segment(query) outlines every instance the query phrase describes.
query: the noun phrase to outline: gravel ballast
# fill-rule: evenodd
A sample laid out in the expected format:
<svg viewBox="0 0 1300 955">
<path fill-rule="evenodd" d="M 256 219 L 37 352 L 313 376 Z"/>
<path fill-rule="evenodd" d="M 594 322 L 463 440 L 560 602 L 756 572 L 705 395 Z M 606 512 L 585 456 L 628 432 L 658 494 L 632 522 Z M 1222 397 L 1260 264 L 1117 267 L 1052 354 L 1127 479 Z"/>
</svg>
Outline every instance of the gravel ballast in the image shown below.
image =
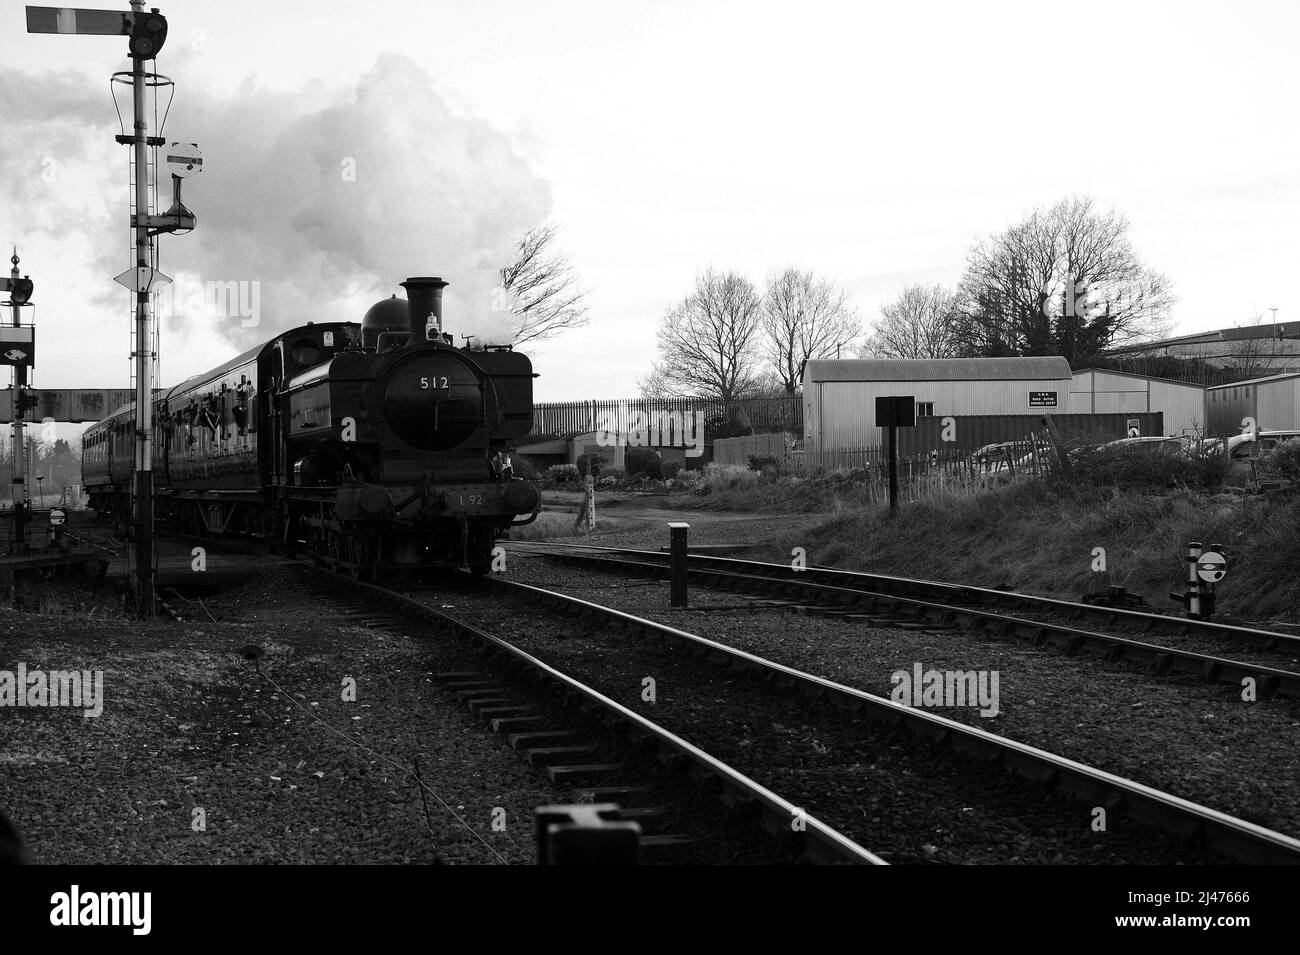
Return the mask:
<svg viewBox="0 0 1300 955">
<path fill-rule="evenodd" d="M 148 623 L 11 613 L 0 618 L 4 649 L 0 670 L 103 670 L 103 715 L 85 719 L 80 709 L 3 707 L 4 732 L 0 752 L 0 803 L 23 832 L 32 860 L 40 863 L 425 862 L 497 864 L 533 862 L 532 809 L 562 796 L 431 683 L 428 673 L 439 667 L 436 650 L 412 637 L 353 626 L 287 603 L 269 589 L 261 597 L 283 617 L 245 624 Z M 416 759 L 428 788 L 429 820 L 409 771 Z M 245 645 L 264 651 L 256 666 L 239 655 Z M 343 701 L 345 677 L 356 680 L 356 702 Z M 504 832 L 492 829 L 493 811 L 504 812 Z"/>
<path fill-rule="evenodd" d="M 666 583 L 581 571 L 539 558 L 512 558 L 509 579 L 551 588 L 674 626 L 877 695 L 890 696 L 894 671 L 912 672 L 917 662 L 926 669 L 999 672 L 999 713 L 983 719 L 974 707 L 935 708 L 934 712 L 1124 776 L 1288 834 L 1300 835 L 1300 705 L 1282 698 L 1245 703 L 1239 688 L 1206 684 L 1188 676 L 1152 676 L 1138 667 L 986 638 L 963 631 L 918 631 L 868 627 L 832 618 L 808 617 L 770 608 L 728 609 L 755 602 L 737 595 L 691 588 L 691 611 L 669 610 Z"/>
</svg>

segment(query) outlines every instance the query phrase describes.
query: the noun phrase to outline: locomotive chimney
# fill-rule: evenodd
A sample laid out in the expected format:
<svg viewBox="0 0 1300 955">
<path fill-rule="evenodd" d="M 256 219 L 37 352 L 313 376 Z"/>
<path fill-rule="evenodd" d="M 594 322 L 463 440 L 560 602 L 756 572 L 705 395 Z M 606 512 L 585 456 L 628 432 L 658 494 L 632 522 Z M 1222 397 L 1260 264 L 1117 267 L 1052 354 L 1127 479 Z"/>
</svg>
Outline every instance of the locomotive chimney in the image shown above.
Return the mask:
<svg viewBox="0 0 1300 955">
<path fill-rule="evenodd" d="M 442 291 L 448 283 L 437 277 L 412 277 L 401 283 L 407 294 L 410 332 L 409 343 L 414 344 L 425 342 L 429 339 L 428 330 L 430 315 L 437 328 L 435 335 L 440 335 L 442 331 Z"/>
</svg>

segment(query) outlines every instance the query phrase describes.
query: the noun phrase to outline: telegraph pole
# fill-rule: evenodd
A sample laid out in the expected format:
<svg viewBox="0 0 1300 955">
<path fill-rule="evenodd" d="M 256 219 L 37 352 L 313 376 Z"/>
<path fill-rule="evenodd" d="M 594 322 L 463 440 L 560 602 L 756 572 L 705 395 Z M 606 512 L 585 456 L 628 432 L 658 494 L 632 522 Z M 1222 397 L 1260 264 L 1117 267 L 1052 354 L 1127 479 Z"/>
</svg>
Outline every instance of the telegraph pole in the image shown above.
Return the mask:
<svg viewBox="0 0 1300 955">
<path fill-rule="evenodd" d="M 154 594 L 153 539 L 152 408 L 152 380 L 153 358 L 150 330 L 150 281 L 136 281 L 136 291 L 134 359 L 136 363 L 134 494 L 135 518 L 135 540 L 138 608 L 144 614 L 152 616 Z M 145 107 L 145 55 L 138 55 L 133 42 L 131 48 L 132 71 L 135 186 L 135 262 L 137 275 L 151 275 L 149 250 L 148 135 Z M 135 22 L 139 23 L 144 13 L 144 0 L 130 0 Z M 156 47 L 146 52 L 156 55 Z"/>
<path fill-rule="evenodd" d="M 177 143 L 167 158 L 172 171 L 173 203 L 164 215 L 153 215 L 150 208 L 148 148 L 165 145 L 161 135 L 149 136 L 146 115 L 146 91 L 150 86 L 171 85 L 171 79 L 146 71 L 145 62 L 155 59 L 167 36 L 167 20 L 155 8 L 145 11 L 144 0 L 130 0 L 131 12 L 75 8 L 27 7 L 28 33 L 43 33 L 126 36 L 133 69 L 127 74 L 113 74 L 112 83 L 129 74 L 132 90 L 133 110 L 132 134 L 116 136 L 118 142 L 132 147 L 135 180 L 133 202 L 134 266 L 114 279 L 134 293 L 135 344 L 132 354 L 136 369 L 134 459 L 134 510 L 136 590 L 140 612 L 152 615 L 154 599 L 153 539 L 152 404 L 153 353 L 151 339 L 150 305 L 152 292 L 171 280 L 151 266 L 151 237 L 163 232 L 191 231 L 197 224 L 194 216 L 180 201 L 180 179 L 188 173 L 202 170 L 201 157 L 192 143 L 187 147 Z"/>
</svg>

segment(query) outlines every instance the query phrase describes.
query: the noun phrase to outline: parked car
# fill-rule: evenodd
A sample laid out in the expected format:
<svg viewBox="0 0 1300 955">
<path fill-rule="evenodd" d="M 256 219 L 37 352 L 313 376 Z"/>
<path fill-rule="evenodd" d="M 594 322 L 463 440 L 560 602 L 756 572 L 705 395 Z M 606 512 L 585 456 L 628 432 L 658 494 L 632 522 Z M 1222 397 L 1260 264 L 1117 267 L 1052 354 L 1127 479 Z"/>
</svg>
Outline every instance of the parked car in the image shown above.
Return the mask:
<svg viewBox="0 0 1300 955">
<path fill-rule="evenodd" d="M 1284 441 L 1300 438 L 1300 430 L 1261 430 L 1256 433 L 1247 432 L 1227 438 L 1229 457 L 1234 461 L 1239 461 L 1254 457 L 1259 457 L 1271 450 Z M 1224 439 L 1220 438 L 1210 438 L 1202 442 L 1205 449 L 1211 451 L 1222 448 Z"/>
<path fill-rule="evenodd" d="M 1108 442 L 1101 446 L 1105 448 L 1122 447 L 1136 447 L 1144 450 L 1178 452 L 1190 450 L 1192 439 L 1185 436 L 1142 436 L 1140 437 L 1128 437 Z"/>
<path fill-rule="evenodd" d="M 1254 463 L 1283 442 L 1300 438 L 1300 430 L 1261 430 L 1255 433 L 1247 432 L 1226 438 L 1229 458 L 1227 484 L 1238 487 L 1249 487 L 1255 485 Z M 1225 438 L 1214 438 L 1203 441 L 1203 448 L 1208 454 L 1221 453 Z"/>
<path fill-rule="evenodd" d="M 1009 474 L 1032 468 L 1034 464 L 1034 454 L 1026 450 L 1028 446 L 1024 440 L 991 444 L 981 447 L 967 459 L 972 471 L 988 473 L 1005 472 Z"/>
</svg>

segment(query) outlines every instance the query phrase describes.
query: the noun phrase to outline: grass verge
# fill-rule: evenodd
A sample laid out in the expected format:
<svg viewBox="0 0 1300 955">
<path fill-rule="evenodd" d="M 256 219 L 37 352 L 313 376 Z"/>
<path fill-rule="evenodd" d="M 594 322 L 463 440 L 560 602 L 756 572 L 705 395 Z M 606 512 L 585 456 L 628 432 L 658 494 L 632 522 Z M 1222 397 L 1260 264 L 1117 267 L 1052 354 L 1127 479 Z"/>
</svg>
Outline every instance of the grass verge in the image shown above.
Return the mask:
<svg viewBox="0 0 1300 955">
<path fill-rule="evenodd" d="M 847 510 L 780 539 L 769 558 L 788 561 L 792 547 L 806 547 L 809 562 L 829 566 L 950 581 L 1063 597 L 1073 597 L 1114 584 L 1142 594 L 1153 609 L 1177 608 L 1167 594 L 1185 589 L 1185 552 L 1189 541 L 1223 545 L 1229 558 L 1229 577 L 1219 585 L 1216 617 L 1300 621 L 1300 498 L 1289 496 L 1242 497 L 1183 488 L 1152 491 L 1050 486 L 1044 481 L 1028 480 L 970 495 L 943 497 L 902 506 L 895 517 L 880 506 Z M 1105 550 L 1106 571 L 1093 571 L 1097 547 Z"/>
</svg>

